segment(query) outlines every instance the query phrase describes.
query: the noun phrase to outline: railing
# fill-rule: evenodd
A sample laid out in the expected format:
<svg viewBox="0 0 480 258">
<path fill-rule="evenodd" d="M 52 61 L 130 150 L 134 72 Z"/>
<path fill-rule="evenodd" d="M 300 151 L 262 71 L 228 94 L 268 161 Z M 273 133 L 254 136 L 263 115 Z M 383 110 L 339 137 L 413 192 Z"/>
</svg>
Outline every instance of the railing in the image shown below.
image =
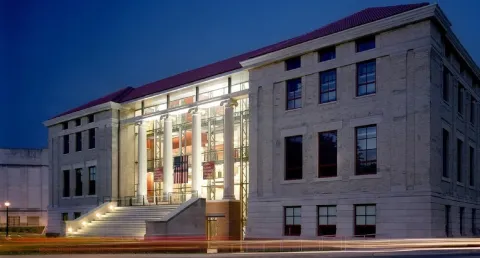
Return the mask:
<svg viewBox="0 0 480 258">
<path fill-rule="evenodd" d="M 115 202 L 118 207 L 141 206 L 159 205 L 166 204 L 179 204 L 184 202 L 192 198 L 198 197 L 198 191 L 176 192 L 169 192 L 167 196 L 157 191 L 158 195 L 150 196 L 148 195 L 139 197 L 135 196 L 115 197 L 116 198 L 108 197 L 103 198 L 104 203 L 109 202 Z"/>
<path fill-rule="evenodd" d="M 228 87 L 224 87 L 218 89 L 206 92 L 199 93 L 198 99 L 197 101 L 205 100 L 210 99 L 216 97 L 222 96 L 228 94 Z"/>
<path fill-rule="evenodd" d="M 171 204 L 179 204 L 183 203 L 192 198 L 197 198 L 198 196 L 198 191 L 193 191 L 193 190 L 189 192 L 169 192 L 168 195 L 168 203 Z"/>
<path fill-rule="evenodd" d="M 239 83 L 231 86 L 231 93 L 236 92 L 244 90 L 249 89 L 249 82 L 241 82 L 243 83 Z"/>
<path fill-rule="evenodd" d="M 181 106 L 194 103 L 195 101 L 195 95 L 191 95 L 183 98 L 172 100 L 169 103 L 168 108 L 172 108 Z"/>
</svg>

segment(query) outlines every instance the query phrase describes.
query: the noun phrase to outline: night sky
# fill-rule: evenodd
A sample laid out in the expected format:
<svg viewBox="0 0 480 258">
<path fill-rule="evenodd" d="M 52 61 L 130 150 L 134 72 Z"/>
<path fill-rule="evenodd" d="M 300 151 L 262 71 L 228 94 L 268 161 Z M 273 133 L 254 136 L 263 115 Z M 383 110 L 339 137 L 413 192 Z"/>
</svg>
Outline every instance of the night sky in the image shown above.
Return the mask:
<svg viewBox="0 0 480 258">
<path fill-rule="evenodd" d="M 419 1 L 383 0 L 300 0 L 296 1 L 278 0 L 177 0 L 173 1 L 161 0 L 121 1 L 105 0 L 61 0 L 57 1 L 43 0 L 0 0 L 0 148 L 38 148 L 47 147 L 47 131 L 42 122 L 60 113 L 126 86 L 139 86 L 172 75 L 217 61 L 308 32 L 367 7 L 423 2 Z M 439 0 L 439 4 L 452 23 L 457 36 L 476 62 L 480 64 L 480 15 L 480 0 Z"/>
</svg>

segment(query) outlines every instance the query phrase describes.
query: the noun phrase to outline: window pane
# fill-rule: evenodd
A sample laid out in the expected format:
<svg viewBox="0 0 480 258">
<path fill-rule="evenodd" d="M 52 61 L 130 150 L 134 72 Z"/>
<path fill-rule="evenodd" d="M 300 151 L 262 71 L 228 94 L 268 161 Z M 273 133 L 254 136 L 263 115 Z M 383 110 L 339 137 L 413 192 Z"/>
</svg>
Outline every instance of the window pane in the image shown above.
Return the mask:
<svg viewBox="0 0 480 258">
<path fill-rule="evenodd" d="M 328 218 L 326 217 L 319 217 L 319 225 L 328 225 Z"/>
<path fill-rule="evenodd" d="M 319 215 L 325 216 L 328 215 L 328 208 L 326 207 L 319 207 Z"/>
<path fill-rule="evenodd" d="M 358 216 L 357 214 L 356 219 L 356 225 L 365 225 L 366 223 L 366 221 L 365 216 Z"/>
<path fill-rule="evenodd" d="M 369 215 L 375 215 L 376 213 L 376 206 L 369 205 L 371 206 L 367 206 L 366 209 L 366 214 Z"/>
<path fill-rule="evenodd" d="M 376 126 L 371 126 L 367 128 L 367 136 L 368 138 L 375 137 L 376 137 Z"/>
<path fill-rule="evenodd" d="M 331 216 L 336 216 L 336 210 L 337 210 L 336 206 L 330 206 L 332 207 L 328 207 L 328 214 Z"/>
<path fill-rule="evenodd" d="M 329 93 L 329 100 L 332 101 L 336 100 L 336 91 L 333 91 Z"/>
<path fill-rule="evenodd" d="M 365 139 L 361 140 L 358 140 L 357 142 L 357 146 L 358 150 L 366 150 L 367 148 L 367 140 Z"/>
<path fill-rule="evenodd" d="M 375 225 L 376 221 L 376 217 L 374 216 L 367 216 L 366 219 L 366 225 Z"/>
<path fill-rule="evenodd" d="M 361 86 L 359 86 L 358 91 L 358 95 L 364 95 L 366 94 L 366 90 L 367 90 L 365 85 Z"/>
<path fill-rule="evenodd" d="M 301 216 L 301 208 L 295 208 L 294 211 L 294 216 Z"/>
<path fill-rule="evenodd" d="M 359 127 L 361 128 L 357 128 L 357 139 L 364 139 L 366 137 L 366 133 L 367 129 L 364 127 Z"/>
<path fill-rule="evenodd" d="M 287 216 L 293 216 L 293 208 L 287 208 L 285 209 L 286 215 Z"/>
<path fill-rule="evenodd" d="M 287 217 L 286 220 L 286 225 L 293 225 L 294 222 L 293 217 Z"/>
<path fill-rule="evenodd" d="M 293 217 L 294 219 L 294 225 L 301 225 L 301 217 Z"/>
<path fill-rule="evenodd" d="M 365 215 L 365 206 L 356 206 L 356 214 L 359 215 Z"/>
<path fill-rule="evenodd" d="M 374 150 L 367 150 L 366 153 L 366 160 L 371 161 L 376 161 L 377 159 L 377 153 L 376 149 L 372 149 Z"/>
<path fill-rule="evenodd" d="M 367 93 L 375 93 L 376 89 L 375 88 L 375 83 L 369 83 L 371 84 L 367 84 Z"/>
</svg>

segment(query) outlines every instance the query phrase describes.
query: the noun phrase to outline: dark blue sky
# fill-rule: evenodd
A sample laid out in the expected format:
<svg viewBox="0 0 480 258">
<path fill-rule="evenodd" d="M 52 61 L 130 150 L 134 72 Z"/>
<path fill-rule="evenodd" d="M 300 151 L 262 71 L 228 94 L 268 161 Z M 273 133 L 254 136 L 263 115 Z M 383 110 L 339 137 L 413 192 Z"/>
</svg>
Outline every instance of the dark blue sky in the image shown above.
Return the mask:
<svg viewBox="0 0 480 258">
<path fill-rule="evenodd" d="M 281 0 L 250 0 L 236 1 L 214 0 L 143 0 L 139 1 L 89 0 L 76 1 L 0 0 L 0 122 L 0 147 L 23 148 L 47 147 L 47 132 L 42 122 L 55 115 L 125 86 L 137 86 L 292 37 L 305 33 L 367 7 L 411 3 L 423 1 L 377 0 L 339 0 L 335 1 L 315 0 L 285 1 Z M 480 63 L 480 35 L 478 31 L 480 24 L 480 0 L 440 0 L 440 5 L 452 23 L 455 32 L 476 62 Z"/>
</svg>

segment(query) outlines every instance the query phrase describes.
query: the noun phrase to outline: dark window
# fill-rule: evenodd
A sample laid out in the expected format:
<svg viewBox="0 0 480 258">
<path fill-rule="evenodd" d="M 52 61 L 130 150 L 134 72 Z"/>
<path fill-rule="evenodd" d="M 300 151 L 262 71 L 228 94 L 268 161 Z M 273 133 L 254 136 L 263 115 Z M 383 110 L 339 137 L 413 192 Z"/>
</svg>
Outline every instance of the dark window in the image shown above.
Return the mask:
<svg viewBox="0 0 480 258">
<path fill-rule="evenodd" d="M 328 48 L 322 49 L 318 51 L 319 61 L 320 62 L 322 62 L 334 59 L 336 58 L 336 51 L 335 47 L 330 47 Z"/>
<path fill-rule="evenodd" d="M 62 219 L 62 221 L 68 221 L 69 218 L 67 217 L 69 217 L 68 214 L 69 213 L 61 213 Z"/>
<path fill-rule="evenodd" d="M 286 165 L 285 174 L 285 180 L 289 180 L 302 179 L 302 167 L 303 161 L 302 140 L 302 136 L 294 136 L 290 137 L 285 137 L 285 167 Z"/>
<path fill-rule="evenodd" d="M 74 219 L 76 219 L 80 217 L 81 217 L 81 212 L 74 212 Z"/>
<path fill-rule="evenodd" d="M 356 156 L 356 174 L 359 175 L 372 174 L 376 174 L 377 166 L 377 131 L 375 125 L 369 125 L 371 126 L 357 127 L 356 130 L 356 141 L 357 145 Z"/>
<path fill-rule="evenodd" d="M 333 177 L 337 175 L 337 131 L 331 131 L 329 132 L 325 132 L 319 133 L 319 166 L 318 177 Z"/>
<path fill-rule="evenodd" d="M 63 173 L 63 197 L 69 197 L 70 195 L 70 171 L 68 170 L 64 170 Z"/>
<path fill-rule="evenodd" d="M 320 236 L 325 235 L 329 235 L 331 236 L 336 235 L 336 206 L 318 206 L 318 228 L 317 235 Z"/>
<path fill-rule="evenodd" d="M 323 72 L 320 73 L 320 103 L 325 103 L 333 101 L 337 100 L 336 99 L 336 71 L 335 69 Z"/>
<path fill-rule="evenodd" d="M 301 56 L 297 56 L 299 57 L 295 57 L 285 60 L 285 68 L 287 71 L 290 70 L 298 68 L 302 67 L 301 66 Z"/>
<path fill-rule="evenodd" d="M 88 194 L 91 195 L 95 195 L 96 193 L 96 166 L 92 166 L 88 168 L 89 172 L 89 180 L 88 178 L 89 185 L 89 189 Z"/>
<path fill-rule="evenodd" d="M 449 168 L 449 161 L 448 163 L 449 157 L 449 133 L 447 130 L 443 129 L 442 146 L 442 162 L 443 166 L 442 171 L 442 176 L 446 178 L 449 178 L 449 172 L 448 174 Z"/>
<path fill-rule="evenodd" d="M 475 235 L 476 235 L 476 209 L 472 208 L 472 218 L 471 216 L 472 222 L 471 220 L 472 234 Z"/>
<path fill-rule="evenodd" d="M 464 231 L 464 212 L 465 208 L 464 207 L 460 207 L 459 214 L 459 225 L 460 235 L 462 235 L 463 236 L 465 232 Z"/>
<path fill-rule="evenodd" d="M 357 96 L 360 96 L 372 94 L 376 92 L 376 60 L 369 60 L 371 61 L 364 62 L 357 64 Z"/>
<path fill-rule="evenodd" d="M 462 160 L 463 154 L 463 142 L 459 139 L 457 139 L 457 180 L 458 182 L 462 182 L 463 181 L 462 174 L 462 166 L 463 158 Z"/>
<path fill-rule="evenodd" d="M 75 142 L 76 144 L 75 143 L 75 148 L 77 152 L 82 150 L 82 132 L 77 132 L 75 135 L 76 140 Z"/>
<path fill-rule="evenodd" d="M 88 130 L 89 139 L 88 143 L 89 141 L 89 149 L 91 149 L 95 148 L 95 132 L 96 132 L 95 128 L 92 128 Z"/>
<path fill-rule="evenodd" d="M 64 135 L 63 138 L 63 154 L 68 154 L 69 152 L 69 135 Z"/>
<path fill-rule="evenodd" d="M 283 218 L 285 219 L 284 224 L 284 235 L 287 236 L 300 236 L 301 234 L 301 208 L 300 206 L 296 206 L 294 207 L 285 207 L 284 210 L 285 217 Z"/>
<path fill-rule="evenodd" d="M 287 102 L 287 110 L 295 109 L 297 108 L 301 108 L 302 106 L 302 87 L 301 78 L 295 78 L 297 79 L 293 79 L 286 81 L 287 91 L 287 96 L 286 94 Z"/>
<path fill-rule="evenodd" d="M 444 66 L 443 75 L 443 85 L 442 92 L 443 98 L 447 103 L 449 100 L 449 91 L 450 85 L 449 81 L 450 77 L 450 73 L 448 69 L 445 67 Z"/>
<path fill-rule="evenodd" d="M 90 114 L 89 116 L 88 114 L 88 123 L 90 123 L 94 122 L 94 114 Z"/>
<path fill-rule="evenodd" d="M 445 205 L 445 233 L 447 237 L 450 236 L 450 216 L 451 206 L 449 205 Z"/>
<path fill-rule="evenodd" d="M 376 205 L 355 205 L 355 236 L 364 236 L 375 237 L 376 231 Z"/>
<path fill-rule="evenodd" d="M 80 126 L 81 124 L 81 120 L 82 119 L 79 118 L 75 119 L 75 124 L 76 126 Z"/>
<path fill-rule="evenodd" d="M 375 36 L 369 36 L 367 37 L 361 38 L 356 40 L 356 52 L 360 52 L 372 49 L 376 48 L 375 47 Z"/>
<path fill-rule="evenodd" d="M 475 123 L 475 117 L 476 113 L 475 111 L 476 107 L 475 109 L 476 102 L 473 96 L 471 94 L 470 101 L 470 119 L 469 119 L 471 124 L 474 125 Z"/>
<path fill-rule="evenodd" d="M 474 184 L 475 176 L 474 178 L 475 164 L 475 151 L 473 147 L 469 147 L 469 180 L 470 186 L 474 186 L 475 182 Z"/>
<path fill-rule="evenodd" d="M 464 87 L 462 85 L 458 85 L 457 102 L 457 110 L 460 115 L 463 115 L 464 109 L 463 111 L 464 107 L 463 100 L 464 96 L 463 95 L 464 91 Z"/>
<path fill-rule="evenodd" d="M 68 122 L 63 122 L 62 125 L 62 129 L 64 130 L 68 129 Z"/>
<path fill-rule="evenodd" d="M 79 168 L 75 170 L 75 196 L 82 196 L 83 194 L 82 187 L 83 189 L 82 178 L 82 170 L 83 169 Z"/>
</svg>

